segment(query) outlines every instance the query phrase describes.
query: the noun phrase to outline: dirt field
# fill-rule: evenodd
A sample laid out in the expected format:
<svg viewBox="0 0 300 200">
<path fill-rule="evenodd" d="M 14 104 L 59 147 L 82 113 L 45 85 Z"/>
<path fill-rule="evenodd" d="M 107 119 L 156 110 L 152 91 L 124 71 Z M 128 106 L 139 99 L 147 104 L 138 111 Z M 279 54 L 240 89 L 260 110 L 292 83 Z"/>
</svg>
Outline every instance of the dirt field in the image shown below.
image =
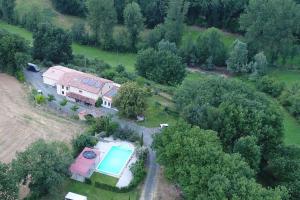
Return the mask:
<svg viewBox="0 0 300 200">
<path fill-rule="evenodd" d="M 7 163 L 13 159 L 17 151 L 22 151 L 30 144 L 40 138 L 51 141 L 56 140 L 69 142 L 73 136 L 83 131 L 83 126 L 77 123 L 40 110 L 30 105 L 27 95 L 27 90 L 25 86 L 20 83 L 13 77 L 0 73 L 0 161 Z"/>
<path fill-rule="evenodd" d="M 163 169 L 161 169 L 158 177 L 158 181 L 157 190 L 154 200 L 180 200 L 180 196 L 178 192 L 174 186 L 173 184 L 169 183 L 166 179 L 163 174 Z"/>
</svg>

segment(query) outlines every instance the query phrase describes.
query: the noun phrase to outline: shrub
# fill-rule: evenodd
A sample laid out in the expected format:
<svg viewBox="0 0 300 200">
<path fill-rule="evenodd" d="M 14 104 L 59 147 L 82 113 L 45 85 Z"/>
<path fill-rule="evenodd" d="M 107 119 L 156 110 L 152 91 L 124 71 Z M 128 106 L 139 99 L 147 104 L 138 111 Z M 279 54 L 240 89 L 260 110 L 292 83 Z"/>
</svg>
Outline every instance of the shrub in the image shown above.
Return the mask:
<svg viewBox="0 0 300 200">
<path fill-rule="evenodd" d="M 267 76 L 263 76 L 265 77 L 260 78 L 256 81 L 256 85 L 257 89 L 261 91 L 262 92 L 266 93 L 276 98 L 276 97 L 280 96 L 283 91 L 285 86 L 284 83 L 276 81 L 276 80 Z"/>
<path fill-rule="evenodd" d="M 116 139 L 126 140 L 131 142 L 135 142 L 140 141 L 140 137 L 138 133 L 135 132 L 127 127 L 123 128 L 120 128 L 114 132 L 113 137 Z"/>
<path fill-rule="evenodd" d="M 46 98 L 41 94 L 37 94 L 35 97 L 35 102 L 38 104 L 44 104 L 46 102 Z"/>
<path fill-rule="evenodd" d="M 72 111 L 75 112 L 80 108 L 76 105 L 73 105 L 71 108 Z"/>
<path fill-rule="evenodd" d="M 87 178 L 86 177 L 85 182 L 86 184 L 91 185 L 92 183 L 91 179 Z"/>
<path fill-rule="evenodd" d="M 102 104 L 103 103 L 102 98 L 98 98 L 95 104 L 95 107 L 100 107 Z"/>
<path fill-rule="evenodd" d="M 61 106 L 66 106 L 67 104 L 67 100 L 65 99 L 63 99 L 60 103 Z"/>
<path fill-rule="evenodd" d="M 48 94 L 48 96 L 47 100 L 50 102 L 55 101 L 55 99 L 54 95 Z"/>
<path fill-rule="evenodd" d="M 19 80 L 21 82 L 25 82 L 25 78 L 24 73 L 20 70 L 16 72 L 16 76 L 17 80 Z"/>
</svg>

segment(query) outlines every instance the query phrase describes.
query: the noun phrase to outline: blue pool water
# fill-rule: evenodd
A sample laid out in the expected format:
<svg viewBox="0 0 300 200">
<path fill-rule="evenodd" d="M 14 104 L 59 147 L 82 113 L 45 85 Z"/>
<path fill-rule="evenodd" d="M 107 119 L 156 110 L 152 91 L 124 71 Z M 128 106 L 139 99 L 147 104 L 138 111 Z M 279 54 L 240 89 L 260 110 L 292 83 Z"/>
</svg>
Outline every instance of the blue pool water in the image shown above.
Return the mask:
<svg viewBox="0 0 300 200">
<path fill-rule="evenodd" d="M 113 146 L 105 156 L 103 160 L 100 163 L 97 168 L 97 170 L 101 173 L 117 177 L 120 175 L 123 169 L 127 163 L 129 159 L 133 153 L 133 150 L 131 149 L 117 146 Z"/>
</svg>

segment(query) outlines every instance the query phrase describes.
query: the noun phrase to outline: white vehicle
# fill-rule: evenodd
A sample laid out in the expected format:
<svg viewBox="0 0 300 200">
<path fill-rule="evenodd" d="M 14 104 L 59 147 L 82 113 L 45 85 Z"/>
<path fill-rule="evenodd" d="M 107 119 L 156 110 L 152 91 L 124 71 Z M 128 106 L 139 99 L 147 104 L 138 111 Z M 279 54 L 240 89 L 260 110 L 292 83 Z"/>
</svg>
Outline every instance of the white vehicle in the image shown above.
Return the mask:
<svg viewBox="0 0 300 200">
<path fill-rule="evenodd" d="M 168 127 L 170 125 L 166 124 L 160 124 L 160 128 L 162 129 Z"/>
</svg>

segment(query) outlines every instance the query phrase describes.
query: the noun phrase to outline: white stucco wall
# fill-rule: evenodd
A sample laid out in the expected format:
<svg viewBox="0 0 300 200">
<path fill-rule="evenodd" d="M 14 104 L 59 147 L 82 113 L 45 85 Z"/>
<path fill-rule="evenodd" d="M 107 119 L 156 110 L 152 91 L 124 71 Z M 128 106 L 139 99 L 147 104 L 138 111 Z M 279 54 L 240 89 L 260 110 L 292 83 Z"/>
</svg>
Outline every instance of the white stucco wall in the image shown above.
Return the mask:
<svg viewBox="0 0 300 200">
<path fill-rule="evenodd" d="M 81 95 L 88 98 L 93 99 L 96 101 L 99 98 L 100 94 L 97 95 L 97 94 L 92 93 L 82 90 L 77 89 L 79 88 L 69 87 L 68 86 L 68 90 L 66 86 L 65 85 L 63 89 L 62 90 L 62 85 L 57 85 L 57 94 L 61 95 L 66 96 L 66 93 L 70 92 Z M 63 91 L 64 93 L 64 94 L 62 93 Z"/>
</svg>

